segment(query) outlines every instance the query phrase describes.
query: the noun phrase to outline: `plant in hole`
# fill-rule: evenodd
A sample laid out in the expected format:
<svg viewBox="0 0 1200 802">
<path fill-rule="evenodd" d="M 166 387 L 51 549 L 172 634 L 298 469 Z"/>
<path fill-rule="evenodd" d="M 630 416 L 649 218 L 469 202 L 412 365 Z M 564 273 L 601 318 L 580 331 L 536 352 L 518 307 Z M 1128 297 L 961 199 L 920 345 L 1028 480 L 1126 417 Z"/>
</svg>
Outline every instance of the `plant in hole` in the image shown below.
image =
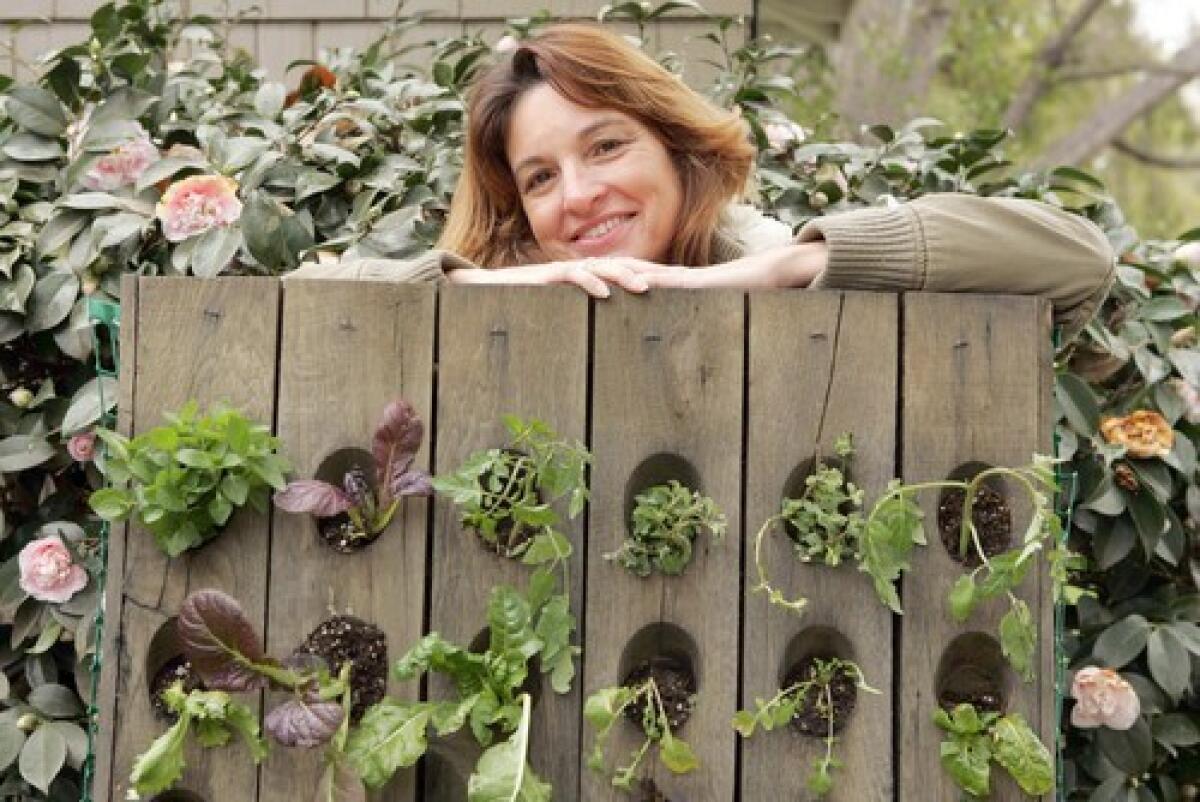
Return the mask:
<svg viewBox="0 0 1200 802">
<path fill-rule="evenodd" d="M 557 693 L 568 693 L 578 649 L 570 644 L 570 621 L 564 597 L 553 595 L 553 574 L 549 571 L 536 575 L 526 596 L 506 584 L 493 589 L 487 610 L 488 646 L 481 652 L 470 651 L 448 641 L 435 632 L 426 636 L 394 665 L 394 676 L 403 681 L 416 679 L 428 672 L 442 673 L 452 681 L 455 691 L 451 699 L 419 702 L 386 699 L 370 708 L 347 742 L 348 763 L 370 788 L 382 787 L 399 768 L 410 766 L 427 750 L 427 731 L 431 726 L 439 737 L 449 735 L 467 726 L 484 751 L 468 784 L 470 802 L 510 799 L 537 802 L 550 799 L 550 787 L 536 777 L 527 763 L 530 698 L 523 690 L 536 657 L 543 672 L 552 672 L 551 685 Z"/>
<path fill-rule="evenodd" d="M 219 404 L 202 417 L 194 401 L 186 404 L 177 414 L 165 413 L 166 424 L 131 439 L 104 428 L 96 431 L 108 447 L 108 454 L 96 462 L 112 486 L 95 491 L 90 498 L 91 507 L 100 517 L 113 522 L 133 516 L 152 533 L 162 550 L 173 557 L 214 537 L 226 525 L 235 508 L 248 504 L 265 513 L 268 488 L 284 488 L 284 475 L 290 468 L 286 460 L 276 453 L 280 442 L 269 433 L 268 427 L 251 422 L 234 410 Z"/>
<path fill-rule="evenodd" d="M 801 597 L 789 599 L 770 583 L 762 556 L 762 545 L 767 534 L 778 524 L 785 524 L 785 530 L 793 542 L 794 553 L 803 562 L 818 561 L 830 567 L 838 567 L 844 560 L 855 559 L 862 563 L 862 539 L 866 524 L 863 515 L 863 491 L 847 480 L 843 467 L 827 464 L 818 457 L 814 462 L 814 471 L 805 478 L 803 492 L 799 498 L 784 498 L 779 512 L 766 520 L 755 536 L 755 563 L 759 582 L 752 590 L 766 593 L 771 603 L 800 614 L 808 601 Z M 851 435 L 845 432 L 835 440 L 834 450 L 842 465 L 848 469 L 854 453 Z"/>
<path fill-rule="evenodd" d="M 584 717 L 595 730 L 594 745 L 586 763 L 591 770 L 605 772 L 605 744 L 614 726 L 630 706 L 640 706 L 642 710 L 640 725 L 644 736 L 641 746 L 632 753 L 628 764 L 616 768 L 611 779 L 613 786 L 632 792 L 639 768 L 652 744 L 657 744 L 659 759 L 667 769 L 676 774 L 684 774 L 699 768 L 699 760 L 688 743 L 671 732 L 670 719 L 655 679 L 651 676 L 631 686 L 620 686 L 601 689 L 589 696 L 585 703 Z"/>
<path fill-rule="evenodd" d="M 986 798 L 990 791 L 990 765 L 993 760 L 1004 768 L 1030 798 L 1038 798 L 1052 790 L 1055 776 L 1054 762 L 1048 749 L 1019 714 L 1002 715 L 989 711 L 980 712 L 973 705 L 962 703 L 949 712 L 939 706 L 934 713 L 934 722 L 948 734 L 940 747 L 941 764 L 961 789 L 972 798 Z"/>
<path fill-rule="evenodd" d="M 345 472 L 340 486 L 316 479 L 293 480 L 273 496 L 276 506 L 292 513 L 308 513 L 324 519 L 345 513 L 350 523 L 348 534 L 351 541 L 372 541 L 387 528 L 405 496 L 429 496 L 432 492 L 430 476 L 412 465 L 424 435 L 423 424 L 413 406 L 404 398 L 397 398 L 387 405 L 372 437 L 371 450 L 375 462 L 373 481 L 369 481 L 363 469 L 357 466 Z"/>
<path fill-rule="evenodd" d="M 1062 596 L 1069 570 L 1082 567 L 1079 557 L 1068 550 L 1062 536 L 1062 525 L 1053 506 L 1053 495 L 1057 488 L 1053 467 L 1055 459 L 1035 454 L 1030 465 L 1017 468 L 995 467 L 981 471 L 969 480 L 950 480 L 891 486 L 868 518 L 868 541 L 873 530 L 885 530 L 890 542 L 903 534 L 887 526 L 887 520 L 875 521 L 880 505 L 901 503 L 901 497 L 933 489 L 958 489 L 964 494 L 958 552 L 964 559 L 973 552 L 979 560 L 979 565 L 960 576 L 949 592 L 947 602 L 952 617 L 961 622 L 966 621 L 980 603 L 1002 595 L 1008 597 L 1009 609 L 999 623 L 999 640 L 1005 657 L 1027 682 L 1034 678 L 1033 658 L 1037 643 L 1037 625 L 1026 602 L 1013 593 L 1022 583 L 1041 551 L 1048 562 L 1056 601 Z M 1013 548 L 989 557 L 982 544 L 972 513 L 972 505 L 984 483 L 996 478 L 1009 480 L 1027 494 L 1032 510 L 1032 517 L 1021 542 Z M 900 610 L 891 588 L 893 609 Z M 919 519 L 920 511 L 909 501 L 913 512 Z"/>
<path fill-rule="evenodd" d="M 567 542 L 558 528 L 562 521 L 551 506 L 561 498 L 568 498 L 568 518 L 573 519 L 581 513 L 588 496 L 584 473 L 592 458 L 582 443 L 564 441 L 543 421 L 506 415 L 501 418 L 511 438 L 505 447 L 482 450 L 471 455 L 454 473 L 433 478 L 433 487 L 439 493 L 448 497 L 461 508 L 460 519 L 463 526 L 477 533 L 482 540 L 503 556 L 517 558 L 530 549 L 547 548 L 546 540 Z"/>
<path fill-rule="evenodd" d="M 606 559 L 613 560 L 640 577 L 647 577 L 655 571 L 668 575 L 681 575 L 691 561 L 695 540 L 706 531 L 718 543 L 723 537 L 727 527 L 726 518 L 713 500 L 697 491 L 693 491 L 675 479 L 667 483 L 651 487 L 636 496 L 631 518 L 632 530 L 617 551 L 605 555 Z"/>
<path fill-rule="evenodd" d="M 351 663 L 346 662 L 334 676 L 321 660 L 308 656 L 281 662 L 266 655 L 259 637 L 236 600 L 217 590 L 200 590 L 188 595 L 180 609 L 176 626 L 183 651 L 206 688 L 185 693 L 179 681 L 162 695 L 166 706 L 179 717 L 135 762 L 130 781 L 135 792 L 152 796 L 170 788 L 181 777 L 184 767 L 184 746 L 190 733 L 204 748 L 228 744 L 234 730 L 242 736 L 257 763 L 267 754 L 268 744 L 260 735 L 256 715 L 247 707 L 232 700 L 229 693 L 258 691 L 269 686 L 290 691 L 292 696 L 266 714 L 265 727 L 272 738 L 283 746 L 313 747 L 326 743 L 330 772 L 344 762 L 344 750 L 350 727 L 351 691 Z M 334 783 L 323 781 L 330 789 Z"/>
</svg>

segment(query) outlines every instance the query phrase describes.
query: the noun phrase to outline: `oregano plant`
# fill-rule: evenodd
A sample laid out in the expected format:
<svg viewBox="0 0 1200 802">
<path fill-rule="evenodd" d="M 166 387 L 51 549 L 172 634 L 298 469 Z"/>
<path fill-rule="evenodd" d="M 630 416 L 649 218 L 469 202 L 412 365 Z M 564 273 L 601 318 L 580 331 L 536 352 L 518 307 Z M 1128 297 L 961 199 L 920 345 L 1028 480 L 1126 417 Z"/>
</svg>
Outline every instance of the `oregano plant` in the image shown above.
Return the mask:
<svg viewBox="0 0 1200 802">
<path fill-rule="evenodd" d="M 691 562 L 696 540 L 706 532 L 716 542 L 723 540 L 727 527 L 727 520 L 713 499 L 674 480 L 650 487 L 636 496 L 632 512 L 630 533 L 617 550 L 605 555 L 606 559 L 615 561 L 639 577 L 647 577 L 656 572 L 666 575 L 681 575 Z"/>
</svg>

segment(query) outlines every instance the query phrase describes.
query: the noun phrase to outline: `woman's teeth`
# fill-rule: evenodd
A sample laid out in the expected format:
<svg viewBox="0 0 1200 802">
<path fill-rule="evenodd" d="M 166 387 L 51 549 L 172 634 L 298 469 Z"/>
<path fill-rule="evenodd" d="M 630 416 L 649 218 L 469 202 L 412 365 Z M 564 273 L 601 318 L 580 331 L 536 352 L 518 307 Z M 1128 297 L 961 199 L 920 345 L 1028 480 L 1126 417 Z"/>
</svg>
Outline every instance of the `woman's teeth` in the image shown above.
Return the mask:
<svg viewBox="0 0 1200 802">
<path fill-rule="evenodd" d="M 580 239 L 595 239 L 603 236 L 621 224 L 628 220 L 631 216 L 611 218 L 587 230 L 581 235 Z"/>
</svg>

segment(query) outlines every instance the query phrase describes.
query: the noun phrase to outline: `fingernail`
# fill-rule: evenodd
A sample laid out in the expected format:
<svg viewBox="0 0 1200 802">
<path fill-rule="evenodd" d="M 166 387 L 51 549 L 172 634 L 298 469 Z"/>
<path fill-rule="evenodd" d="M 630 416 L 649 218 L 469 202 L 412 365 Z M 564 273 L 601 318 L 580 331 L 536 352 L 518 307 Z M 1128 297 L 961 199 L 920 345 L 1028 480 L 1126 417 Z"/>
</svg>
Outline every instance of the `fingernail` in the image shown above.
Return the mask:
<svg viewBox="0 0 1200 802">
<path fill-rule="evenodd" d="M 638 292 L 646 292 L 649 288 L 648 282 L 643 278 L 639 276 L 633 282 L 634 290 Z"/>
</svg>

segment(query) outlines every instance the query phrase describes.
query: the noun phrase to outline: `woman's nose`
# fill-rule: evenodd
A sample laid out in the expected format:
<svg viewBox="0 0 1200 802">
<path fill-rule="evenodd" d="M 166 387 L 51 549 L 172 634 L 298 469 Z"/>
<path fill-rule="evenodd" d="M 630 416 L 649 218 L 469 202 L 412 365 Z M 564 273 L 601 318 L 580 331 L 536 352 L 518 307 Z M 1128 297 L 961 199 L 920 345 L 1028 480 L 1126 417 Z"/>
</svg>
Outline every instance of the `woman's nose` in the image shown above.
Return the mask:
<svg viewBox="0 0 1200 802">
<path fill-rule="evenodd" d="M 589 210 L 598 198 L 603 194 L 604 186 L 591 171 L 575 168 L 568 168 L 563 170 L 562 182 L 563 204 L 565 210 L 571 212 L 583 212 Z"/>
</svg>

